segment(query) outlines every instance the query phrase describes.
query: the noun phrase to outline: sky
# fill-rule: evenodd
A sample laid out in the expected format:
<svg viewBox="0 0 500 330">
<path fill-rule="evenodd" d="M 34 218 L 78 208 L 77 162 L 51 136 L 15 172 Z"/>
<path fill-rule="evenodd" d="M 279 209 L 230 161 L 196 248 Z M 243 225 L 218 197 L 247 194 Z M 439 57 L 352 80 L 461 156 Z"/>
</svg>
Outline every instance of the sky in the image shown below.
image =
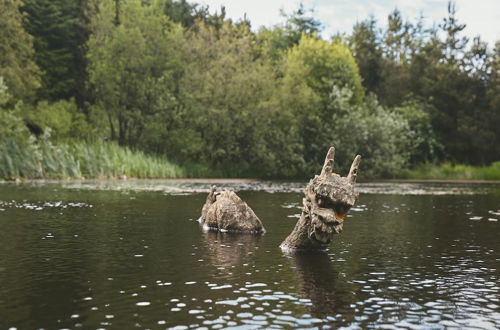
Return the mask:
<svg viewBox="0 0 500 330">
<path fill-rule="evenodd" d="M 245 12 L 252 24 L 252 28 L 256 30 L 262 26 L 272 26 L 284 21 L 280 14 L 280 9 L 284 9 L 288 13 L 296 10 L 301 1 L 307 9 L 313 8 L 315 12 L 313 16 L 321 21 L 324 25 L 322 35 L 325 39 L 339 32 L 350 33 L 354 24 L 365 19 L 371 14 L 376 18 L 379 26 L 384 26 L 388 15 L 395 7 L 401 11 L 404 18 L 414 22 L 423 13 L 426 26 L 431 26 L 435 23 L 440 23 L 447 14 L 447 0 L 306 0 L 302 1 L 296 0 L 197 0 L 193 2 L 209 5 L 212 11 L 219 9 L 222 4 L 226 7 L 227 16 L 235 20 L 242 18 Z M 500 40 L 500 0 L 456 0 L 457 16 L 460 23 L 466 24 L 465 34 L 470 37 L 478 35 L 492 47 L 496 40 Z"/>
</svg>

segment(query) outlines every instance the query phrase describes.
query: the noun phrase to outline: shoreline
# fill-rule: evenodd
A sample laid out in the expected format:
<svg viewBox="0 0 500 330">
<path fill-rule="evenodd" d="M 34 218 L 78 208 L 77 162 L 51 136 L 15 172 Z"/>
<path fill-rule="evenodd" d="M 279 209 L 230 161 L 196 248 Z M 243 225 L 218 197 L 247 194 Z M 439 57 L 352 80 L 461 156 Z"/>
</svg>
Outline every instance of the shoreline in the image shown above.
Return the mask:
<svg viewBox="0 0 500 330">
<path fill-rule="evenodd" d="M 382 180 L 366 181 L 360 181 L 364 183 L 375 182 L 397 182 L 420 183 L 476 183 L 478 184 L 485 183 L 500 184 L 500 180 L 481 180 L 473 179 L 469 180 L 465 179 L 380 179 Z"/>
<path fill-rule="evenodd" d="M 306 182 L 310 179 L 269 179 L 247 178 L 125 178 L 105 178 L 79 179 L 70 178 L 66 179 L 29 179 L 7 180 L 0 180 L 0 184 L 24 184 L 35 183 L 39 184 L 50 183 L 75 182 L 116 182 L 139 181 L 173 182 L 213 183 L 237 183 L 260 182 L 267 182 L 271 181 L 280 182 Z M 371 180 L 358 180 L 359 184 L 382 183 L 442 183 L 471 184 L 500 184 L 500 180 L 481 180 L 449 179 L 375 179 Z"/>
</svg>

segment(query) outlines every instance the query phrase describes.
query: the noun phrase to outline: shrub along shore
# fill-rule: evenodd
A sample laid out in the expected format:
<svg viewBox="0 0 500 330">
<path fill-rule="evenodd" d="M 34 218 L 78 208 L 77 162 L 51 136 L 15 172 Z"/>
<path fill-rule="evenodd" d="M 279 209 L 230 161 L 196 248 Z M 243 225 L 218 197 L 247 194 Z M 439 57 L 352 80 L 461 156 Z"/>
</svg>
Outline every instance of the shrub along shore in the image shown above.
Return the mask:
<svg viewBox="0 0 500 330">
<path fill-rule="evenodd" d="M 101 141 L 92 143 L 73 141 L 56 145 L 52 144 L 49 139 L 42 138 L 38 141 L 31 139 L 27 144 L 19 145 L 13 140 L 0 143 L 0 180 L 12 181 L 16 180 L 49 179 L 121 179 L 130 178 L 153 179 L 188 178 L 236 178 L 249 173 L 248 169 L 242 173 L 235 168 L 222 168 L 215 170 L 207 166 L 198 164 L 178 165 L 171 162 L 165 157 L 148 155 L 141 151 L 135 151 L 127 147 L 122 147 L 113 142 L 105 142 Z M 457 164 L 424 164 L 414 169 L 405 169 L 390 179 L 432 180 L 484 180 L 489 181 L 500 180 L 500 162 L 496 162 L 488 166 L 472 166 Z M 256 171 L 252 178 L 273 178 L 259 176 Z M 360 175 L 361 178 L 370 179 L 365 175 Z M 306 177 L 294 177 L 300 179 L 306 179 Z"/>
</svg>

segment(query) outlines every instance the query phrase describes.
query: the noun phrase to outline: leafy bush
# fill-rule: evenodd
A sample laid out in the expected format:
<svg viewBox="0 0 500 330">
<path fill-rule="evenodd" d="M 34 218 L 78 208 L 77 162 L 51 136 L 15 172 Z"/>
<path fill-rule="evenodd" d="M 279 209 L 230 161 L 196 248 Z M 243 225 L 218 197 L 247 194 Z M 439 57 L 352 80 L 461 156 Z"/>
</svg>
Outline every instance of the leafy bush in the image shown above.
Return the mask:
<svg viewBox="0 0 500 330">
<path fill-rule="evenodd" d="M 329 134 L 330 138 L 328 142 L 336 147 L 338 151 L 338 165 L 342 171 L 348 171 L 355 154 L 361 154 L 363 158 L 362 170 L 360 174 L 360 178 L 392 177 L 399 173 L 400 169 L 407 166 L 411 154 L 413 133 L 410 129 L 408 122 L 402 115 L 380 105 L 374 96 L 369 97 L 362 103 L 358 105 L 353 105 L 349 101 L 353 92 L 345 88 L 341 89 L 334 87 L 331 96 L 331 104 L 332 114 L 330 118 Z"/>
<path fill-rule="evenodd" d="M 318 172 L 323 161 L 325 152 L 332 145 L 337 148 L 336 171 L 347 172 L 356 153 L 363 156 L 363 170 L 360 177 L 391 177 L 399 173 L 400 168 L 407 166 L 414 146 L 411 138 L 414 134 L 402 112 L 383 107 L 372 94 L 363 100 L 358 70 L 352 56 L 344 45 L 337 42 L 331 44 L 325 41 L 304 37 L 300 44 L 289 52 L 280 95 L 282 111 L 290 108 L 298 119 L 299 133 L 304 147 L 303 156 L 305 163 L 304 175 Z"/>
<path fill-rule="evenodd" d="M 409 99 L 399 106 L 395 107 L 394 111 L 404 117 L 407 121 L 412 133 L 411 135 L 412 145 L 410 157 L 410 164 L 421 164 L 427 162 L 431 162 L 435 160 L 438 153 L 442 151 L 443 146 L 438 143 L 436 136 L 432 128 L 431 117 L 432 107 L 424 103 L 414 99 Z"/>
<path fill-rule="evenodd" d="M 19 110 L 21 103 L 18 102 L 14 108 L 9 108 L 8 105 L 11 99 L 8 89 L 4 81 L 3 77 L 0 76 L 0 141 L 5 141 L 8 139 L 15 141 L 17 144 L 24 145 L 28 142 L 29 136 L 29 132 L 24 124 L 23 120 L 19 117 L 20 110 Z"/>
<path fill-rule="evenodd" d="M 78 109 L 75 102 L 72 98 L 71 100 L 60 100 L 55 102 L 41 101 L 34 107 L 24 107 L 23 115 L 29 122 L 38 126 L 44 131 L 49 129 L 51 138 L 58 141 L 73 138 L 82 138 L 86 137 L 92 133 L 92 129 L 83 114 Z"/>
</svg>

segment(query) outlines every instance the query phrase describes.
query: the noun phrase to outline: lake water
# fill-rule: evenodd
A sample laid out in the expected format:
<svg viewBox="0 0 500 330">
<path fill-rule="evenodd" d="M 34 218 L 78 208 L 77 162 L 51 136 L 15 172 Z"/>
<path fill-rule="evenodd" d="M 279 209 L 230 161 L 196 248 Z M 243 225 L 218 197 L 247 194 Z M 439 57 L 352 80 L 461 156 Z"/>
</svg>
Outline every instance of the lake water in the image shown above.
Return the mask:
<svg viewBox="0 0 500 330">
<path fill-rule="evenodd" d="M 236 190 L 262 220 L 268 233 L 261 237 L 202 231 L 197 221 L 210 184 L 206 181 L 130 181 L 0 184 L 0 329 L 79 328 L 227 328 L 312 328 L 316 327 L 385 328 L 425 328 L 472 327 L 486 329 L 500 329 L 500 185 L 459 184 L 374 183 L 359 184 L 360 199 L 345 221 L 343 233 L 335 237 L 328 251 L 322 254 L 287 256 L 277 247 L 294 226 L 299 214 L 305 182 L 297 183 L 241 181 L 218 182 L 219 186 Z"/>
</svg>

